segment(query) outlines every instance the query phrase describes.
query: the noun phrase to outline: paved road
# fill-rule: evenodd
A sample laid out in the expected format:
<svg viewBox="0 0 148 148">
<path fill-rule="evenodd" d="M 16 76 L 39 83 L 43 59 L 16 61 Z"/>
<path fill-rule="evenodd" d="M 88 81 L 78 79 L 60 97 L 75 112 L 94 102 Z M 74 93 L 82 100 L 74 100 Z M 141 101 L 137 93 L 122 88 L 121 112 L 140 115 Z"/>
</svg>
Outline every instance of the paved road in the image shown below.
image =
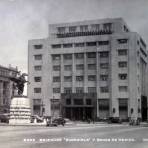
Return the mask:
<svg viewBox="0 0 148 148">
<path fill-rule="evenodd" d="M 107 147 L 114 148 L 119 148 L 117 147 L 124 148 L 147 148 L 148 146 L 148 127 L 143 127 L 123 125 L 110 125 L 105 124 L 95 125 L 91 124 L 93 125 L 85 125 L 75 126 L 61 127 L 63 126 L 57 127 L 37 127 L 15 126 L 0 126 L 0 148 L 109 148 Z"/>
</svg>

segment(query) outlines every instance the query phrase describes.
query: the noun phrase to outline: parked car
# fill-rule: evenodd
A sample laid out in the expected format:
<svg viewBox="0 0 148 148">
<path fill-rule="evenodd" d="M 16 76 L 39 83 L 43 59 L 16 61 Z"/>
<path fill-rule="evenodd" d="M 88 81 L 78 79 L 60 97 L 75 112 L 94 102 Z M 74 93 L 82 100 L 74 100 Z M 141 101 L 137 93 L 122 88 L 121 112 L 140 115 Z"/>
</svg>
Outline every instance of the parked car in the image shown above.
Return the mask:
<svg viewBox="0 0 148 148">
<path fill-rule="evenodd" d="M 46 126 L 54 126 L 63 125 L 64 126 L 66 122 L 64 118 L 60 117 L 58 118 L 56 118 L 51 121 L 51 120 L 48 121 Z"/>
<path fill-rule="evenodd" d="M 56 123 L 50 122 L 52 121 L 47 121 L 47 122 L 46 126 L 53 127 L 55 127 L 59 125 Z"/>
<path fill-rule="evenodd" d="M 2 114 L 0 114 L 0 122 L 7 123 L 9 123 L 9 119 L 10 115 L 6 113 Z"/>
<path fill-rule="evenodd" d="M 118 117 L 111 117 L 108 119 L 108 123 L 120 123 L 121 124 L 122 123 L 122 119 Z"/>
</svg>

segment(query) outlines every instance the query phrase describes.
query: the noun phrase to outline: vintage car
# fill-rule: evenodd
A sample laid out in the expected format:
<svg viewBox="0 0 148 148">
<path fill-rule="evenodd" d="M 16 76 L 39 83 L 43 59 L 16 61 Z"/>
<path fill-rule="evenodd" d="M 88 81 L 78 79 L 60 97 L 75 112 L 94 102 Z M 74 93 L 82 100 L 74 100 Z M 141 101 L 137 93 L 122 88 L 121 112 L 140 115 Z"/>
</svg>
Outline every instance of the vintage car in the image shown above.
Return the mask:
<svg viewBox="0 0 148 148">
<path fill-rule="evenodd" d="M 47 126 L 54 126 L 63 125 L 64 126 L 66 122 L 64 118 L 60 117 L 58 118 L 56 118 L 51 121 L 52 120 L 47 121 L 46 127 Z"/>
</svg>

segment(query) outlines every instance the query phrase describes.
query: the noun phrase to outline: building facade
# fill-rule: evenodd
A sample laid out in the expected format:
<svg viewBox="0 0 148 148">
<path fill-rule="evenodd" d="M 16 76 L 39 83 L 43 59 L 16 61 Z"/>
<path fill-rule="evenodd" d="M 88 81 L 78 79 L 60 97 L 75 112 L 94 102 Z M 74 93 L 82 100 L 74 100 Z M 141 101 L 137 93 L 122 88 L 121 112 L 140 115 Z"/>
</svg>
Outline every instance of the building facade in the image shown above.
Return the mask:
<svg viewBox="0 0 148 148">
<path fill-rule="evenodd" d="M 9 67 L 8 68 L 6 67 L 0 66 L 0 114 L 7 113 L 9 113 L 10 109 L 11 100 L 13 95 L 14 95 L 15 92 L 14 91 L 13 83 L 14 82 L 10 81 L 10 77 L 13 78 L 11 77 L 16 77 L 18 72 L 17 68 Z"/>
<path fill-rule="evenodd" d="M 30 40 L 28 48 L 28 60 L 29 82 L 31 82 L 28 88 L 28 95 L 31 100 L 32 108 L 32 114 L 35 114 L 47 116 L 61 116 L 75 120 L 89 119 L 104 119 L 110 117 L 120 117 L 125 120 L 131 117 L 141 117 L 144 121 L 147 117 L 147 81 L 146 76 L 147 69 L 148 53 L 146 49 L 146 45 L 142 38 L 135 32 L 132 33 L 122 18 L 117 18 L 115 19 L 106 19 L 58 24 L 53 24 L 49 25 L 49 34 L 48 38 Z"/>
</svg>

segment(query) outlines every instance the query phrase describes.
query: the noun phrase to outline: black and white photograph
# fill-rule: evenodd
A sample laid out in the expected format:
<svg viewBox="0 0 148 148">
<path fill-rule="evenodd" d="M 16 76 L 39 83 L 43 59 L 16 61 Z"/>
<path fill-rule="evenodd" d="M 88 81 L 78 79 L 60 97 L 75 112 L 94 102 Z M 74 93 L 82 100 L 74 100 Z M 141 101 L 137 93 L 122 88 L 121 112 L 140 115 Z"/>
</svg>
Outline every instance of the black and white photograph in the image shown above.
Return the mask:
<svg viewBox="0 0 148 148">
<path fill-rule="evenodd" d="M 148 148 L 148 44 L 148 0 L 0 0 L 0 76 L 0 148 L 115 148 Z"/>
</svg>

